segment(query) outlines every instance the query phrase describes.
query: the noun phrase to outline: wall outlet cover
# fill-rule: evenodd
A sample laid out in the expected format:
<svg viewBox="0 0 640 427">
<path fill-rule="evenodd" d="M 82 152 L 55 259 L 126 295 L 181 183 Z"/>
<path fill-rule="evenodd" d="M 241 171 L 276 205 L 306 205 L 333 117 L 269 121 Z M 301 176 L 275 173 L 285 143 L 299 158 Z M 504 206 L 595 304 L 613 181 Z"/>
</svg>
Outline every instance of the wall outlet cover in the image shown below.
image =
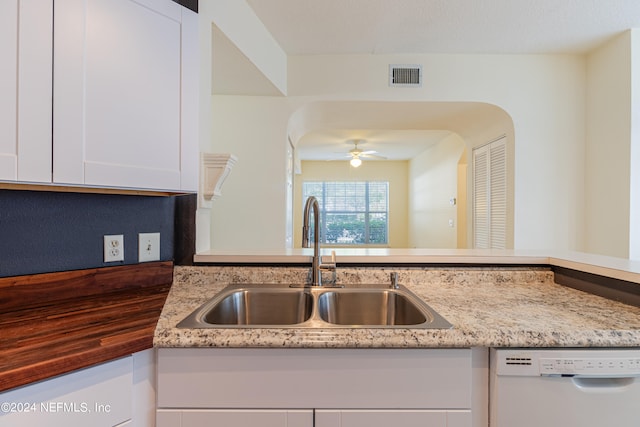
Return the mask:
<svg viewBox="0 0 640 427">
<path fill-rule="evenodd" d="M 115 262 L 124 261 L 124 235 L 104 235 L 104 262 Z"/>
<path fill-rule="evenodd" d="M 139 262 L 160 261 L 160 232 L 157 233 L 139 233 L 138 236 Z"/>
</svg>

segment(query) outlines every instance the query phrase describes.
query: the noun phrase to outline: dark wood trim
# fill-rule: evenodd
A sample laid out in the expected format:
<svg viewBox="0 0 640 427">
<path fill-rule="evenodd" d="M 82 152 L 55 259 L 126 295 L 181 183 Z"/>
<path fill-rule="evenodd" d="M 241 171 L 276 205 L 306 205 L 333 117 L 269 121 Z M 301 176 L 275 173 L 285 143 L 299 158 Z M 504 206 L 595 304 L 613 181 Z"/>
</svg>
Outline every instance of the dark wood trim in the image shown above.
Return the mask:
<svg viewBox="0 0 640 427">
<path fill-rule="evenodd" d="M 608 277 L 557 266 L 553 266 L 552 270 L 554 273 L 554 281 L 559 284 L 617 301 L 634 306 L 640 307 L 640 284 L 628 281 Z"/>
<path fill-rule="evenodd" d="M 197 13 L 198 13 L 198 0 L 172 0 L 175 2 Z"/>
<path fill-rule="evenodd" d="M 197 194 L 190 194 L 188 195 L 176 196 L 175 201 L 175 212 L 174 216 L 175 220 L 174 230 L 174 261 L 176 265 L 193 265 L 196 245 L 196 222 Z"/>
</svg>

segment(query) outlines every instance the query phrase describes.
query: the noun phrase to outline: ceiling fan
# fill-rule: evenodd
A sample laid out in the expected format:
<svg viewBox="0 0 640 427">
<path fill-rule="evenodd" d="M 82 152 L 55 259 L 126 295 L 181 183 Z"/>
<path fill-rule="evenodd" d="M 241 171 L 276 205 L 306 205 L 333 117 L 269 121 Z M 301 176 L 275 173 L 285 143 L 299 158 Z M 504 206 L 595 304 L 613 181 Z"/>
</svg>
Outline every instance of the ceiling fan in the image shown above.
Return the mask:
<svg viewBox="0 0 640 427">
<path fill-rule="evenodd" d="M 380 160 L 386 159 L 386 157 L 374 154 L 374 153 L 378 153 L 374 150 L 362 151 L 359 147 L 358 149 L 358 144 L 363 144 L 367 142 L 364 140 L 350 140 L 346 143 L 354 144 L 354 148 L 348 152 L 347 157 L 351 157 L 350 163 L 352 167 L 359 167 L 362 163 L 362 158 L 382 159 Z"/>
</svg>

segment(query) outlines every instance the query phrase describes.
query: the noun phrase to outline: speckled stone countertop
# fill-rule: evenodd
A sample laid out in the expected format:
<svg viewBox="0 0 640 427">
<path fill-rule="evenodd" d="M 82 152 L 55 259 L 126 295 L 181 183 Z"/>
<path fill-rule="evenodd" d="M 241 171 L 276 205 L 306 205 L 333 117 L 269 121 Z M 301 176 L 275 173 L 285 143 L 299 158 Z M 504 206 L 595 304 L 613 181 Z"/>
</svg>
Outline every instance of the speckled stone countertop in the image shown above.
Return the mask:
<svg viewBox="0 0 640 427">
<path fill-rule="evenodd" d="M 391 270 L 399 273 L 399 281 L 455 326 L 449 330 L 427 329 L 338 328 L 308 329 L 301 328 L 179 329 L 174 325 L 230 283 L 306 283 L 308 267 L 207 266 L 203 267 L 175 267 L 174 282 L 155 331 L 154 343 L 155 347 L 253 347 L 356 348 L 521 347 L 640 347 L 640 308 L 620 303 L 553 283 L 553 272 L 547 267 L 412 267 L 384 268 L 376 267 L 338 268 L 338 284 L 371 283 L 388 284 Z"/>
</svg>

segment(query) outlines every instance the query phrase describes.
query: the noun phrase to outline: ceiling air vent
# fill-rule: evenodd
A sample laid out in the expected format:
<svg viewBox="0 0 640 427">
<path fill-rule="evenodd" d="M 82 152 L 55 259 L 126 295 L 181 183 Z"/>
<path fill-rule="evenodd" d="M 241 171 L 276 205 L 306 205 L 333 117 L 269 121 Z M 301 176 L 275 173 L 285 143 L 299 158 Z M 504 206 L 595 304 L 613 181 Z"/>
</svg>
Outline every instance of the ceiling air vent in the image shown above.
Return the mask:
<svg viewBox="0 0 640 427">
<path fill-rule="evenodd" d="M 389 86 L 406 87 L 422 87 L 422 65 L 409 65 L 391 64 L 389 67 Z"/>
</svg>

